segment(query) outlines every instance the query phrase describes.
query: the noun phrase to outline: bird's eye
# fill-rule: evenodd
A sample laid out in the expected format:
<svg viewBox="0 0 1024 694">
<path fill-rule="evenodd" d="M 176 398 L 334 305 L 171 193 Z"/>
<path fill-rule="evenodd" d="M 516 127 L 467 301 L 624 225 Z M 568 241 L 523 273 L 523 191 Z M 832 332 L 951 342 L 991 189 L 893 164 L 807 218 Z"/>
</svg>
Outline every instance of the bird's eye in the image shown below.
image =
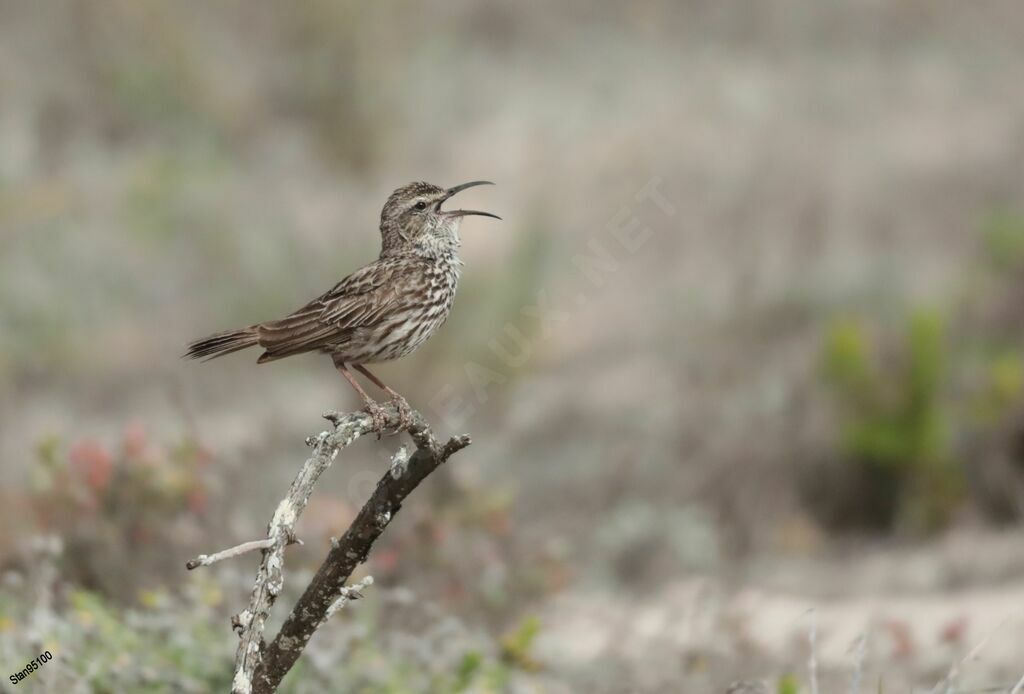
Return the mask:
<svg viewBox="0 0 1024 694">
<path fill-rule="evenodd" d="M 422 201 L 420 201 L 415 204 L 415 209 L 420 210 L 425 210 L 427 206 L 426 202 Z"/>
</svg>

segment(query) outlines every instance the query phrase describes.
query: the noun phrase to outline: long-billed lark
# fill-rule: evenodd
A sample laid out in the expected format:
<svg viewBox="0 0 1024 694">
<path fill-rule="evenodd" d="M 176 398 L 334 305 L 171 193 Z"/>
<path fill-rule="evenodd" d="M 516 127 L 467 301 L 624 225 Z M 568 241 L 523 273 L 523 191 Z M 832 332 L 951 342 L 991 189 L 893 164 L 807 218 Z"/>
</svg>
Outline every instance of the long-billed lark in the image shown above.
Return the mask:
<svg viewBox="0 0 1024 694">
<path fill-rule="evenodd" d="M 359 394 L 379 436 L 383 433 L 386 419 L 381 406 L 368 395 L 349 370 L 350 365 L 388 394 L 400 413 L 400 429 L 409 426 L 411 410 L 406 400 L 371 373 L 365 365 L 397 359 L 412 353 L 440 328 L 450 313 L 461 272 L 459 227 L 464 216 L 479 215 L 501 219 L 494 214 L 472 210 L 441 210 L 442 204 L 461 190 L 490 182 L 475 181 L 445 189 L 425 182 L 410 183 L 394 191 L 383 207 L 380 223 L 382 249 L 378 259 L 341 280 L 334 287 L 284 318 L 211 335 L 188 345 L 187 358 L 214 358 L 256 345 L 264 349 L 258 364 L 312 351 L 330 354 L 335 367 Z"/>
</svg>

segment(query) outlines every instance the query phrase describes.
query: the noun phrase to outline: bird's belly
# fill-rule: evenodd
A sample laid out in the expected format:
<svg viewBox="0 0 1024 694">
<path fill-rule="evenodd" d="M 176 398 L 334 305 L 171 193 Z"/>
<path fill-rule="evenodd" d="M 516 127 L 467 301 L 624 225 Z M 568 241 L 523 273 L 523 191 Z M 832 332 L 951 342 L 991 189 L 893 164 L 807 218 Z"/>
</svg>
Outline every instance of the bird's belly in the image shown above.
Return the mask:
<svg viewBox="0 0 1024 694">
<path fill-rule="evenodd" d="M 375 363 L 399 359 L 413 352 L 435 333 L 446 320 L 449 312 L 448 307 L 438 311 L 410 313 L 404 316 L 397 316 L 383 325 L 361 331 L 360 335 L 343 346 L 339 345 L 339 353 L 343 354 L 345 360 L 354 363 Z"/>
<path fill-rule="evenodd" d="M 457 258 L 444 265 L 427 267 L 421 276 L 411 279 L 389 310 L 380 312 L 380 321 L 351 329 L 337 342 L 323 349 L 348 363 L 363 364 L 387 361 L 401 358 L 416 350 L 442 326 L 450 314 L 458 282 L 458 269 Z"/>
</svg>

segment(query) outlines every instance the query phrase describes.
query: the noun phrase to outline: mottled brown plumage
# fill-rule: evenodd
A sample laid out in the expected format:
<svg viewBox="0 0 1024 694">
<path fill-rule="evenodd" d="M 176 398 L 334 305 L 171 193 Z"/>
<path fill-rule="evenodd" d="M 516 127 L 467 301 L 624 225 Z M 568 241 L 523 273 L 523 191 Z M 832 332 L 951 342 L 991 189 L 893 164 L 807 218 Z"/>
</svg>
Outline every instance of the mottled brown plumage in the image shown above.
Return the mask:
<svg viewBox="0 0 1024 694">
<path fill-rule="evenodd" d="M 330 290 L 284 318 L 215 334 L 190 344 L 185 357 L 210 359 L 257 345 L 264 349 L 258 364 L 310 351 L 330 354 L 337 369 L 361 395 L 380 432 L 384 418 L 378 405 L 366 394 L 346 366 L 350 364 L 390 395 L 406 419 L 409 407 L 403 398 L 370 373 L 364 365 L 401 358 L 415 350 L 445 322 L 452 307 L 462 264 L 457 255 L 460 243 L 458 232 L 461 218 L 470 215 L 497 216 L 473 210 L 441 211 L 441 204 L 462 189 L 489 182 L 476 181 L 447 189 L 423 182 L 412 183 L 395 190 L 384 206 L 381 217 L 382 250 L 379 258 L 340 281 Z"/>
</svg>

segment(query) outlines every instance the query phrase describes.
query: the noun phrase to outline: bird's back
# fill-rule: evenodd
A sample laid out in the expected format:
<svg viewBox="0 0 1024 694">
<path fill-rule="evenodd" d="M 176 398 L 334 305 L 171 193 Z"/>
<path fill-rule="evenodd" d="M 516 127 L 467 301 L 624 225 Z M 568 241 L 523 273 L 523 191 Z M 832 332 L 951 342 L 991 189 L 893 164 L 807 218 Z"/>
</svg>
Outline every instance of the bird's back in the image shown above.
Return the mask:
<svg viewBox="0 0 1024 694">
<path fill-rule="evenodd" d="M 454 254 L 441 258 L 423 257 L 412 253 L 384 257 L 348 276 L 323 295 L 281 320 L 267 322 L 257 326 L 258 342 L 266 350 L 258 361 L 263 362 L 311 351 L 329 353 L 348 363 L 360 364 L 380 362 L 400 358 L 414 351 L 442 325 L 449 315 L 458 281 L 460 264 Z"/>
</svg>

